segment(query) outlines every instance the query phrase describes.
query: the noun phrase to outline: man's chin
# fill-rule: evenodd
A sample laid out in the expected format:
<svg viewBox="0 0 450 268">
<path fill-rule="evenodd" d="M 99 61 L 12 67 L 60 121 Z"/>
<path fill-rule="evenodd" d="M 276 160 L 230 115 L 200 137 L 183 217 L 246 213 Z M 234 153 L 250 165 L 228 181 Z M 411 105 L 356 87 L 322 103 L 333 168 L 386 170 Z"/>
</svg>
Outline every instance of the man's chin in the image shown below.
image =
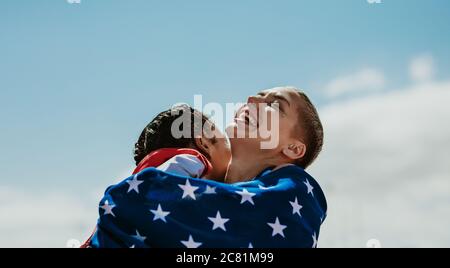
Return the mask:
<svg viewBox="0 0 450 268">
<path fill-rule="evenodd" d="M 254 151 L 259 149 L 259 140 L 256 138 L 252 138 L 248 137 L 248 134 L 247 135 L 246 137 L 242 137 L 238 136 L 239 128 L 240 127 L 236 123 L 232 123 L 227 127 L 225 131 L 228 137 L 229 137 L 229 141 L 232 149 L 232 151 L 238 150 L 239 152 L 242 149 L 248 153 L 250 152 L 248 151 Z M 248 133 L 248 129 L 247 128 L 247 134 Z"/>
<path fill-rule="evenodd" d="M 238 128 L 238 127 L 237 123 L 233 122 L 231 123 L 226 127 L 225 131 L 226 135 L 230 138 L 232 138 L 236 137 L 237 132 Z"/>
<path fill-rule="evenodd" d="M 237 123 L 231 123 L 226 129 L 226 133 L 229 138 L 246 139 L 253 137 L 252 134 L 256 136 L 254 133 L 250 134 L 250 127 L 243 124 Z"/>
</svg>

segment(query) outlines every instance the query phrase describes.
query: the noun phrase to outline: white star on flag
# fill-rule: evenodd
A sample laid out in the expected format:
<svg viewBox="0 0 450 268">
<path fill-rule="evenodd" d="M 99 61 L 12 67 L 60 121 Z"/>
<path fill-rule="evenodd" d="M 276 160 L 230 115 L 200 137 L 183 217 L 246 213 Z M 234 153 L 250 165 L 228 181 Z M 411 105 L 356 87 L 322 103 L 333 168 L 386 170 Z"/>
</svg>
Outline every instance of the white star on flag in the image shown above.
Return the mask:
<svg viewBox="0 0 450 268">
<path fill-rule="evenodd" d="M 191 186 L 191 185 L 188 179 L 187 178 L 185 185 L 179 184 L 178 186 L 183 190 L 183 194 L 182 198 L 184 198 L 188 196 L 195 200 L 196 200 L 195 194 L 194 192 L 200 187 Z"/>
<path fill-rule="evenodd" d="M 208 185 L 207 184 L 204 194 L 216 194 L 216 187 L 212 187 Z"/>
<path fill-rule="evenodd" d="M 313 243 L 312 248 L 316 248 L 317 246 L 318 241 L 317 240 L 317 236 L 315 232 L 314 233 L 312 237 L 313 241 Z"/>
<path fill-rule="evenodd" d="M 141 242 L 144 242 L 146 239 L 146 237 L 141 235 L 138 231 L 137 229 L 136 231 L 136 235 L 134 235 L 132 236 Z"/>
<path fill-rule="evenodd" d="M 112 204 L 113 205 L 110 205 L 108 200 L 107 200 L 103 203 L 105 204 L 100 207 L 104 210 L 104 214 L 102 215 L 107 215 L 109 214 L 113 216 L 114 218 L 115 216 L 115 215 L 112 210 L 116 207 L 116 206 Z"/>
<path fill-rule="evenodd" d="M 298 214 L 301 218 L 302 216 L 300 212 L 300 210 L 303 208 L 301 207 L 303 206 L 299 205 L 297 197 L 296 197 L 294 201 L 294 202 L 289 201 L 293 209 L 292 215 L 293 214 Z"/>
<path fill-rule="evenodd" d="M 240 204 L 242 204 L 248 201 L 249 202 L 254 205 L 254 203 L 252 197 L 256 195 L 255 193 L 251 193 L 247 191 L 248 190 L 244 188 L 243 191 L 236 191 L 237 194 L 241 195 L 242 199 Z"/>
<path fill-rule="evenodd" d="M 161 206 L 159 203 L 158 206 L 157 210 L 149 210 L 154 214 L 154 218 L 153 221 L 160 220 L 167 222 L 165 218 L 165 217 L 169 215 L 171 213 L 168 211 L 163 211 Z"/>
<path fill-rule="evenodd" d="M 273 237 L 278 234 L 282 236 L 283 237 L 285 237 L 283 231 L 288 226 L 280 224 L 278 217 L 276 217 L 276 221 L 273 223 L 268 223 L 269 226 L 273 229 L 272 236 Z"/>
<path fill-rule="evenodd" d="M 313 196 L 314 196 L 313 189 L 314 189 L 309 182 L 307 178 L 305 183 L 304 181 L 304 183 L 307 187 L 307 193 L 312 195 Z"/>
<path fill-rule="evenodd" d="M 249 243 L 248 249 L 249 248 L 254 248 L 252 244 L 253 243 Z"/>
<path fill-rule="evenodd" d="M 203 244 L 199 242 L 195 242 L 192 236 L 193 235 L 189 235 L 189 239 L 186 241 L 182 241 L 180 242 L 188 248 L 197 248 L 201 246 Z"/>
<path fill-rule="evenodd" d="M 225 223 L 229 221 L 229 219 L 227 218 L 222 218 L 220 213 L 218 210 L 215 218 L 211 217 L 208 217 L 209 220 L 213 222 L 213 225 L 212 230 L 214 230 L 218 228 L 220 228 L 226 232 Z"/>
<path fill-rule="evenodd" d="M 135 175 L 134 174 L 133 179 L 127 181 L 128 185 L 129 183 L 129 188 L 127 192 L 128 193 L 133 190 L 137 193 L 139 194 L 139 188 L 138 188 L 140 184 L 141 184 L 145 181 L 141 181 L 137 180 L 137 175 Z"/>
</svg>

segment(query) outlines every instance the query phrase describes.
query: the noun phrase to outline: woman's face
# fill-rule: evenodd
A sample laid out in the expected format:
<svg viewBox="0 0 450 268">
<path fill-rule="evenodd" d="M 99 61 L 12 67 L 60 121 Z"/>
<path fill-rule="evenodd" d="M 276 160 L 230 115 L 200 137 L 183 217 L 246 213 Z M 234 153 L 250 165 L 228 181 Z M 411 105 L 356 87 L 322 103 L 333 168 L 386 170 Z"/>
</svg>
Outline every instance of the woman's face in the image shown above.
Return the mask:
<svg viewBox="0 0 450 268">
<path fill-rule="evenodd" d="M 217 128 L 212 131 L 213 132 L 214 140 L 210 145 L 209 151 L 210 161 L 213 168 L 210 174 L 207 175 L 207 178 L 219 181 L 223 181 L 231 158 L 231 147 L 228 139 L 226 135 L 225 135 L 220 131 Z"/>
</svg>

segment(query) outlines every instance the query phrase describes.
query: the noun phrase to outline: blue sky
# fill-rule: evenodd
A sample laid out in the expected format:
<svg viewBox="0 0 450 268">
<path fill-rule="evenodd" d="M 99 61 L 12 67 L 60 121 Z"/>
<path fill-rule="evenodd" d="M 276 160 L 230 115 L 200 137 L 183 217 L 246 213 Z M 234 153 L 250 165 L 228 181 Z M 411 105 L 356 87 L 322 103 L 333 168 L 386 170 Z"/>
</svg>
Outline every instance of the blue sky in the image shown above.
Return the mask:
<svg viewBox="0 0 450 268">
<path fill-rule="evenodd" d="M 391 85 L 402 85 L 407 76 L 402 67 L 413 54 L 431 51 L 439 58 L 440 69 L 449 69 L 450 55 L 448 48 L 450 27 L 449 2 L 444 0 L 426 1 L 387 0 L 382 4 L 369 5 L 365 0 L 325 1 L 154 1 L 84 0 L 79 4 L 69 4 L 63 0 L 17 1 L 0 1 L 0 71 L 3 75 L 0 81 L 1 157 L 2 182 L 22 185 L 35 184 L 38 177 L 56 187 L 77 186 L 85 179 L 106 181 L 114 174 L 130 165 L 133 142 L 144 125 L 158 112 L 176 102 L 192 102 L 194 94 L 203 93 L 205 101 L 238 102 L 258 90 L 279 85 L 294 85 L 306 89 L 320 107 L 327 101 L 319 88 L 334 77 L 367 65 L 383 67 L 390 74 Z"/>
<path fill-rule="evenodd" d="M 0 185 L 42 191 L 64 189 L 79 193 L 87 192 L 93 187 L 104 187 L 115 181 L 133 165 L 132 154 L 133 145 L 143 127 L 155 114 L 177 102 L 193 102 L 193 94 L 203 94 L 204 102 L 212 101 L 221 103 L 245 101 L 246 97 L 262 89 L 282 85 L 292 85 L 305 89 L 320 109 L 343 100 L 326 98 L 323 88 L 334 79 L 366 67 L 381 68 L 387 75 L 387 90 L 407 86 L 410 80 L 406 67 L 412 57 L 425 53 L 433 54 L 437 70 L 450 70 L 450 0 L 383 0 L 382 4 L 368 4 L 366 0 L 263 1 L 257 0 L 208 1 L 204 0 L 153 1 L 147 0 L 81 0 L 81 4 L 69 4 L 64 0 L 1 0 L 0 5 L 0 147 Z M 449 72 L 436 72 L 436 79 L 447 79 Z"/>
</svg>

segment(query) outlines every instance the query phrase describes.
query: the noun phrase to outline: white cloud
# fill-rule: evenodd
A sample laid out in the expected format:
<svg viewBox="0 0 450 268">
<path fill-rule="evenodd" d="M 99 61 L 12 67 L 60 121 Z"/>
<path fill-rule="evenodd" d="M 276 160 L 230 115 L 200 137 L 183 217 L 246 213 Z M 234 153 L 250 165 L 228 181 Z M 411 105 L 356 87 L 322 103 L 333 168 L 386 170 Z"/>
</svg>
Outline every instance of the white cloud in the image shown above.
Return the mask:
<svg viewBox="0 0 450 268">
<path fill-rule="evenodd" d="M 0 248 L 5 247 L 66 247 L 68 241 L 72 239 L 77 240 L 82 243 L 89 237 L 95 227 L 98 216 L 98 203 L 103 196 L 104 192 L 108 185 L 99 186 L 94 184 L 90 186 L 88 191 L 84 192 L 71 192 L 67 190 L 51 190 L 21 189 L 0 185 Z M 113 180 L 111 184 L 118 183 L 130 175 L 130 171 L 134 168 L 131 166 L 123 171 L 120 176 Z"/>
<path fill-rule="evenodd" d="M 98 216 L 98 203 L 103 196 L 104 192 L 108 185 L 101 186 L 94 184 L 89 186 L 89 190 L 84 192 L 70 192 L 70 190 L 62 190 L 22 189 L 0 185 L 0 248 L 9 247 L 66 247 L 69 240 L 77 240 L 82 243 L 89 237 L 95 227 Z M 112 180 L 111 184 L 118 183 L 128 176 L 133 168 L 130 166 L 121 173 L 116 179 Z"/>
<path fill-rule="evenodd" d="M 328 97 L 337 97 L 345 94 L 352 93 L 370 92 L 382 90 L 385 84 L 385 79 L 384 75 L 381 71 L 374 69 L 370 68 L 366 68 L 358 71 L 352 74 L 346 75 L 335 79 L 330 82 L 326 85 L 324 90 Z"/>
<path fill-rule="evenodd" d="M 0 187 L 0 247 L 66 247 L 66 244 L 69 239 L 76 239 L 82 242 L 89 236 L 95 226 L 97 217 L 97 203 L 100 197 L 93 198 L 91 193 L 76 194 L 64 192 L 56 192 L 36 193 L 30 190 L 24 191 L 8 187 Z"/>
<path fill-rule="evenodd" d="M 412 60 L 409 67 L 409 70 L 411 78 L 415 81 L 420 82 L 428 81 L 432 79 L 434 75 L 435 71 L 434 64 L 434 60 L 432 56 L 427 54 L 416 57 Z"/>
<path fill-rule="evenodd" d="M 329 215 L 321 233 L 320 247 L 364 247 L 368 239 L 377 238 L 384 247 L 450 247 L 450 234 L 448 230 L 450 223 L 450 144 L 450 81 L 436 83 L 424 83 L 405 89 L 339 103 L 326 107 L 320 111 L 325 128 L 326 137 L 324 151 L 310 172 L 322 182 L 327 194 L 329 206 Z"/>
</svg>

